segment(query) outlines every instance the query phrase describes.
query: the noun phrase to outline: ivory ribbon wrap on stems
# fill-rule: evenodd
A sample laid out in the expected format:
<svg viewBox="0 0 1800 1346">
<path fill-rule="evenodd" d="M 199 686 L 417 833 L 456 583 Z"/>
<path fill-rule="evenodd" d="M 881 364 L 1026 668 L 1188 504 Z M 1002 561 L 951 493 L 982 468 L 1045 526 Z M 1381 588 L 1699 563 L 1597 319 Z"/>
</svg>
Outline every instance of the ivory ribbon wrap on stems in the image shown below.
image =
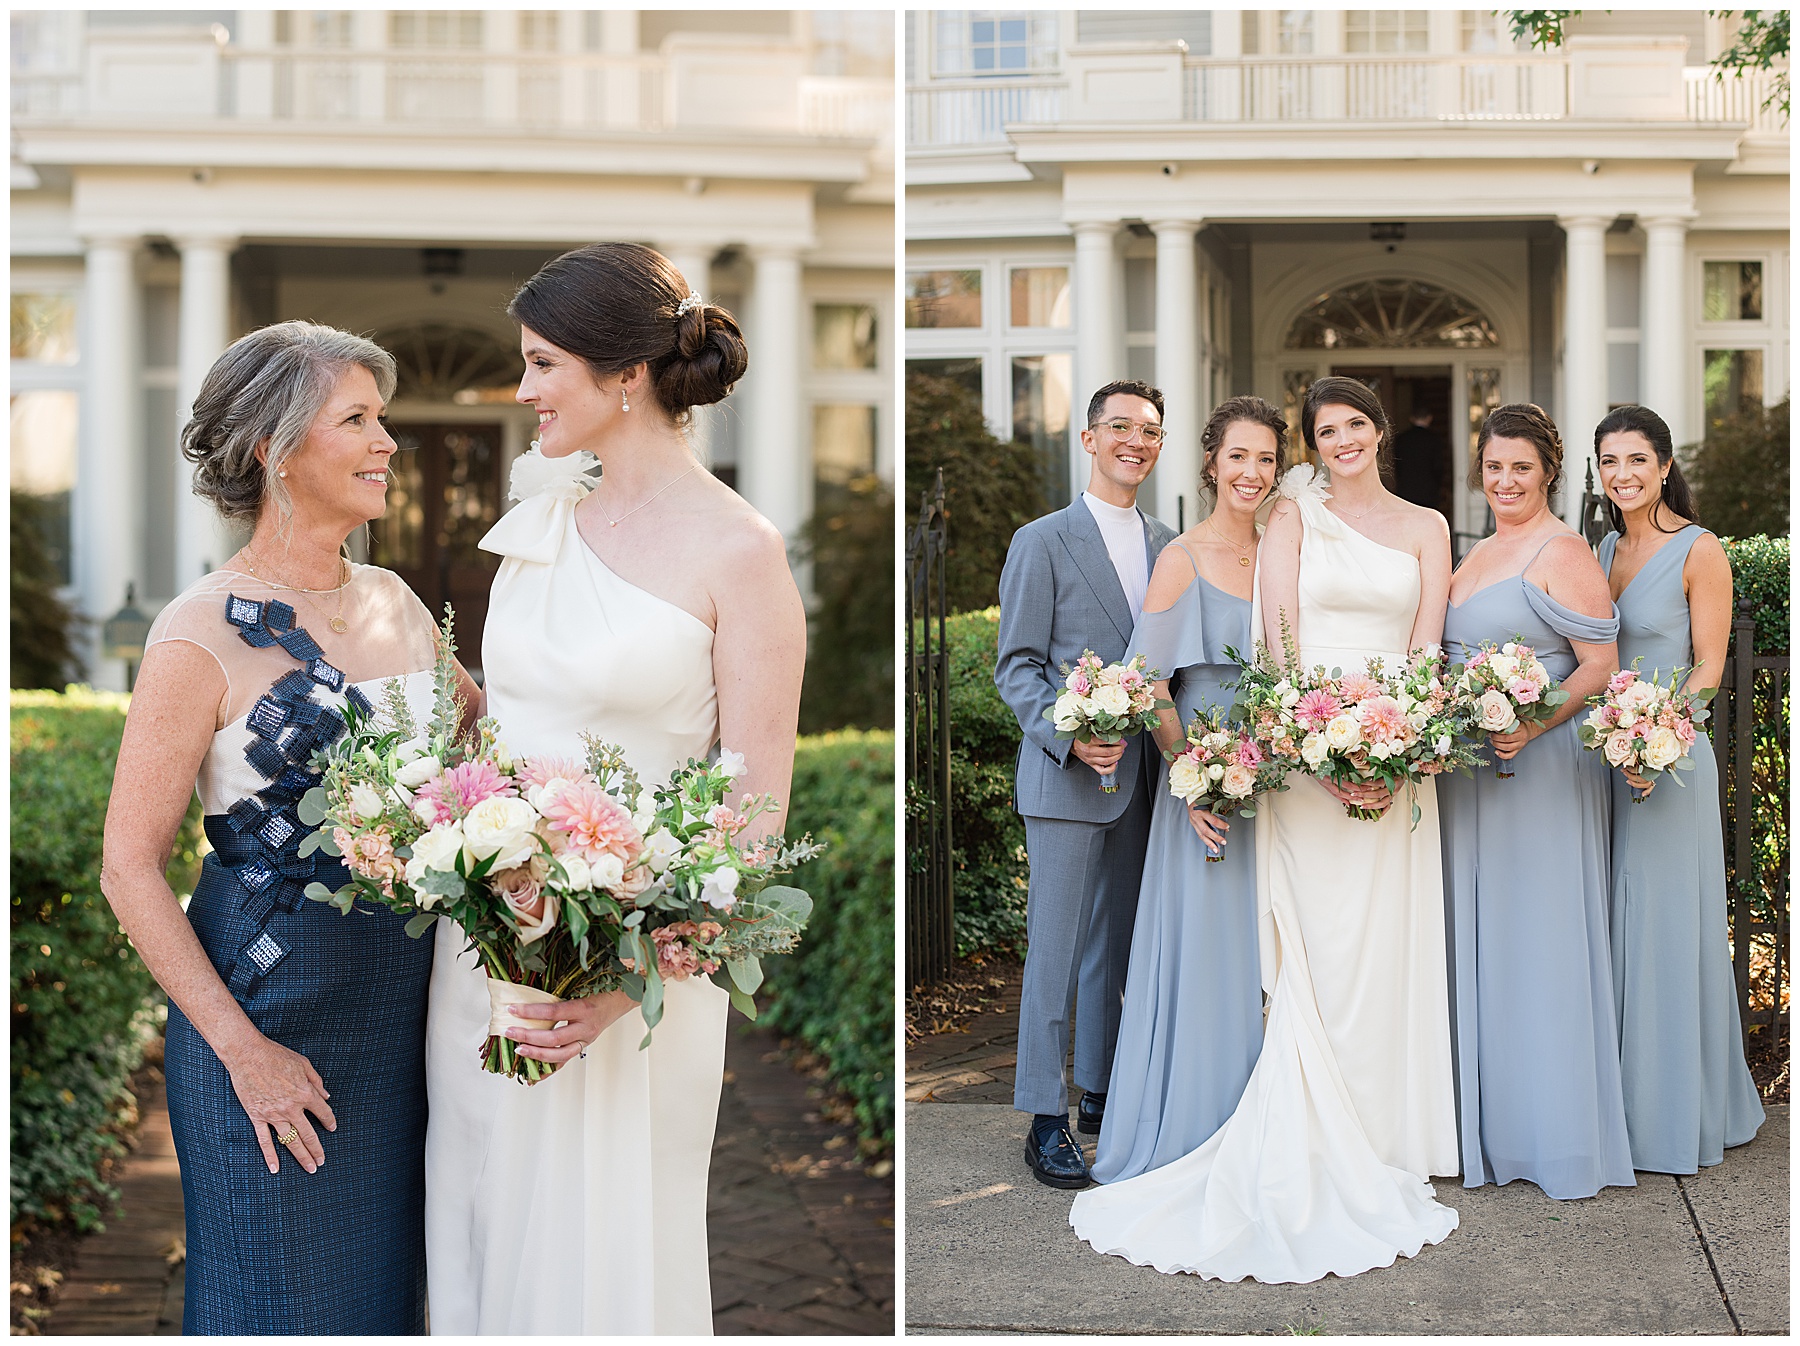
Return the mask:
<svg viewBox="0 0 1800 1346">
<path fill-rule="evenodd" d="M 490 1004 L 490 1015 L 487 1032 L 489 1036 L 503 1036 L 508 1027 L 516 1026 L 522 1021 L 510 1012 L 513 1005 L 557 1002 L 561 998 L 541 989 L 517 984 L 489 976 L 486 980 Z M 550 1026 L 549 1021 L 534 1020 L 528 1021 L 542 1027 Z"/>
</svg>

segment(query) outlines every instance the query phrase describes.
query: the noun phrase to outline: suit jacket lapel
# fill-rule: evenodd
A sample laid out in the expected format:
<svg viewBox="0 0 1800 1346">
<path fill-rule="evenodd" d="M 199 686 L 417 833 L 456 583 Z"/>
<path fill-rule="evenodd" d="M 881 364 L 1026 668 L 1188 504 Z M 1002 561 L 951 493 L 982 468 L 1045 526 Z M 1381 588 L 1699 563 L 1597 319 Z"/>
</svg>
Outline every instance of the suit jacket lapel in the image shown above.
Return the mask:
<svg viewBox="0 0 1800 1346">
<path fill-rule="evenodd" d="M 1066 511 L 1068 522 L 1063 534 L 1064 544 L 1124 641 L 1129 642 L 1133 628 L 1129 605 L 1096 520 L 1079 496 Z"/>
</svg>

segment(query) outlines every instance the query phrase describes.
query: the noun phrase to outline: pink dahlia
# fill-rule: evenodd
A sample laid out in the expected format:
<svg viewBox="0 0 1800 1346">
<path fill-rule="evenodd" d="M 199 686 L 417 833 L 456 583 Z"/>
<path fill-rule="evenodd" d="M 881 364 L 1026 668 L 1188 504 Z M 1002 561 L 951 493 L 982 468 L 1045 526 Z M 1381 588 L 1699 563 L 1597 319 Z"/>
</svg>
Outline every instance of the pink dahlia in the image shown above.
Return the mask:
<svg viewBox="0 0 1800 1346">
<path fill-rule="evenodd" d="M 1342 709 L 1339 701 L 1329 693 L 1321 690 L 1314 690 L 1303 694 L 1293 708 L 1294 719 L 1310 730 L 1319 730 Z"/>
<path fill-rule="evenodd" d="M 569 837 L 570 847 L 581 852 L 591 861 L 608 854 L 615 856 L 629 868 L 643 850 L 644 840 L 626 808 L 593 782 L 579 782 L 556 793 L 544 808 L 544 817 Z"/>
<path fill-rule="evenodd" d="M 444 772 L 420 786 L 415 795 L 415 810 L 422 802 L 431 808 L 434 814 L 430 821 L 433 825 L 463 817 L 478 803 L 491 797 L 516 797 L 517 790 L 510 780 L 488 761 L 468 761 Z"/>
<path fill-rule="evenodd" d="M 583 762 L 576 758 L 546 755 L 526 759 L 516 774 L 516 783 L 522 787 L 532 787 L 546 785 L 550 780 L 560 778 L 569 782 L 588 781 L 593 779 Z"/>
<path fill-rule="evenodd" d="M 1345 703 L 1357 703 L 1381 694 L 1383 690 L 1382 683 L 1359 670 L 1346 674 L 1339 682 L 1339 693 Z"/>
<path fill-rule="evenodd" d="M 1375 741 L 1393 741 L 1402 739 L 1408 727 L 1406 718 L 1399 705 L 1392 697 L 1381 695 L 1365 702 L 1361 705 L 1363 734 L 1367 739 Z"/>
</svg>

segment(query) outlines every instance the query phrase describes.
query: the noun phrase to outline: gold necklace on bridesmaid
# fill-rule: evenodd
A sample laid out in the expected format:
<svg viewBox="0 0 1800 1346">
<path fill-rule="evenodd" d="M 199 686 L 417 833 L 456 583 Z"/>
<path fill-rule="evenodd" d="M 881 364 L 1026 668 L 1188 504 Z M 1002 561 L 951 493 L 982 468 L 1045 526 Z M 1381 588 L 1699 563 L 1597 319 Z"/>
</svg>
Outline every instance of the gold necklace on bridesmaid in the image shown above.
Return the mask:
<svg viewBox="0 0 1800 1346">
<path fill-rule="evenodd" d="M 1250 552 L 1254 550 L 1255 544 L 1254 538 L 1248 549 L 1241 549 L 1224 537 L 1212 522 L 1210 514 L 1205 522 L 1217 539 L 1238 555 L 1240 567 L 1248 568 L 1251 564 Z"/>
</svg>

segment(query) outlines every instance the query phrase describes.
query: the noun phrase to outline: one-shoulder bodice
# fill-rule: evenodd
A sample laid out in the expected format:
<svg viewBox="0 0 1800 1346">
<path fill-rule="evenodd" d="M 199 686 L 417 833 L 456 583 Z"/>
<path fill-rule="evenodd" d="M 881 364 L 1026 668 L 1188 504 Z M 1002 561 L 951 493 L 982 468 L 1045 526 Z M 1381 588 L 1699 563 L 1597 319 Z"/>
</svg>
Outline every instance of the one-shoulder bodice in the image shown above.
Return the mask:
<svg viewBox="0 0 1800 1346">
<path fill-rule="evenodd" d="M 1663 544 L 1621 592 L 1615 604 L 1621 622 L 1618 636 L 1620 665 L 1631 668 L 1633 660 L 1642 658 L 1642 672 L 1667 674 L 1692 666 L 1691 615 L 1682 579 L 1685 561 L 1696 541 L 1708 531 L 1697 524 L 1689 524 Z M 1599 557 L 1603 569 L 1610 575 L 1619 535 L 1611 532 L 1601 543 Z"/>
<path fill-rule="evenodd" d="M 516 753 L 580 756 L 584 730 L 618 745 L 647 784 L 664 781 L 689 758 L 705 758 L 718 738 L 718 712 L 712 664 L 713 630 L 689 612 L 621 578 L 600 560 L 581 537 L 573 511 L 590 486 L 571 474 L 529 495 L 499 520 L 481 545 L 505 558 L 494 582 L 483 646 L 489 714 L 498 720 L 505 743 Z"/>
<path fill-rule="evenodd" d="M 1315 477 L 1309 482 L 1296 467 L 1283 482 L 1283 493 L 1299 507 L 1303 525 L 1298 586 L 1300 652 L 1305 666 L 1360 668 L 1371 658 L 1380 657 L 1392 668 L 1407 656 L 1423 587 L 1417 557 L 1370 540 L 1325 508 L 1327 496 Z M 1279 649 L 1280 631 L 1265 632 L 1271 648 Z"/>
</svg>

